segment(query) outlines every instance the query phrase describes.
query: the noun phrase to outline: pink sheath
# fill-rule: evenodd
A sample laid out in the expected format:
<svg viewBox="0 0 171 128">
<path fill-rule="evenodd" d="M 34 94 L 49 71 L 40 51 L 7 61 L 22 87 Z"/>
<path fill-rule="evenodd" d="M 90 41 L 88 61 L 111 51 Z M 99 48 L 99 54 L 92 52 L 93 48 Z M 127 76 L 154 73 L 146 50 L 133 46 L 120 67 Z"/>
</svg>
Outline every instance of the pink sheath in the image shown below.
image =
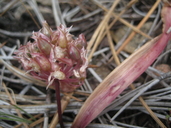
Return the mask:
<svg viewBox="0 0 171 128">
<path fill-rule="evenodd" d="M 171 8 L 169 7 L 164 7 L 162 11 L 163 21 L 164 19 L 164 24 L 163 33 L 159 36 L 150 41 L 134 53 L 119 66 L 107 76 L 103 82 L 99 85 L 89 97 L 84 104 L 80 110 L 71 128 L 84 128 L 106 108 L 116 97 L 144 72 L 155 60 L 161 53 L 163 51 L 171 37 L 171 33 L 168 30 L 171 25 L 171 15 L 170 17 L 171 12 Z"/>
</svg>

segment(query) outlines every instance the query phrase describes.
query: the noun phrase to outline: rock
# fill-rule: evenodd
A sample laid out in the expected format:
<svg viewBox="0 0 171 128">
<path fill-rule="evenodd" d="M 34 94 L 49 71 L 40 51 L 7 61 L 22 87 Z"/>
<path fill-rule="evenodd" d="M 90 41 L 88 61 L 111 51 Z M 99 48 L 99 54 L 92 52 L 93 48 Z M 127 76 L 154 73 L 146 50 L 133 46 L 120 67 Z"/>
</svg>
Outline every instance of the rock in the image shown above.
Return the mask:
<svg viewBox="0 0 171 128">
<path fill-rule="evenodd" d="M 140 43 L 142 43 L 143 40 L 146 39 L 145 37 L 139 34 L 136 34 L 132 40 L 128 43 L 124 49 L 124 51 L 128 52 L 129 53 L 133 53 L 138 47 Z M 127 30 L 128 32 L 128 28 L 127 26 L 123 26 L 118 29 L 118 30 L 114 32 L 114 36 L 113 38 L 116 43 L 120 41 L 124 36 L 124 35 L 126 32 Z M 145 33 L 147 33 L 151 27 L 152 26 L 152 22 L 148 22 L 144 24 L 144 26 L 140 29 Z"/>
<path fill-rule="evenodd" d="M 170 66 L 166 64 L 160 64 L 154 67 L 156 68 L 156 69 L 164 73 L 170 72 L 171 70 Z"/>
</svg>

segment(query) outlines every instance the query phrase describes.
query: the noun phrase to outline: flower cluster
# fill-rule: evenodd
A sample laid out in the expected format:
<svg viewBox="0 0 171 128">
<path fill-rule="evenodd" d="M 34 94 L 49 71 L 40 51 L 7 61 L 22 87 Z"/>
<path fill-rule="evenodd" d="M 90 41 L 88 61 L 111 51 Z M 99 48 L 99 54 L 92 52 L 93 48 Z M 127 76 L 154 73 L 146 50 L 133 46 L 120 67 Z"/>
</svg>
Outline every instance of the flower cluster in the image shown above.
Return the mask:
<svg viewBox="0 0 171 128">
<path fill-rule="evenodd" d="M 33 36 L 31 37 L 35 40 L 34 41 L 33 43 L 29 42 L 25 45 L 20 47 L 14 54 L 16 54 L 15 58 L 17 58 L 22 64 L 24 68 L 28 72 L 36 78 L 43 80 L 45 80 L 48 84 L 47 88 L 52 84 L 55 79 L 58 79 L 60 83 L 60 88 L 62 92 L 70 92 L 74 90 L 75 88 L 81 86 L 86 76 L 86 69 L 88 65 L 87 56 L 86 58 L 87 53 L 86 49 L 87 45 L 85 38 L 82 34 L 77 38 L 76 38 L 68 32 L 70 28 L 66 28 L 62 25 L 58 26 L 56 31 L 53 31 L 45 21 L 42 28 L 39 32 L 33 32 Z"/>
</svg>

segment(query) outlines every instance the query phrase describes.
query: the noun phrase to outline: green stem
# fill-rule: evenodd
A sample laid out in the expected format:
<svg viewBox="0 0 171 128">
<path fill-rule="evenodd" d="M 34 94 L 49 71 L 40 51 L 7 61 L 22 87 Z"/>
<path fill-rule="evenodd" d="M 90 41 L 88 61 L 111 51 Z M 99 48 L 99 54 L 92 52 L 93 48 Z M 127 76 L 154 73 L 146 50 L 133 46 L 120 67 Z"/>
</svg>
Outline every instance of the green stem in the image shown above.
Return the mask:
<svg viewBox="0 0 171 128">
<path fill-rule="evenodd" d="M 56 95 L 57 105 L 58 115 L 59 121 L 61 128 L 64 128 L 63 119 L 62 121 L 62 116 L 61 103 L 60 90 L 59 85 L 60 87 L 60 84 L 58 80 L 54 80 L 54 83 L 56 91 Z"/>
</svg>

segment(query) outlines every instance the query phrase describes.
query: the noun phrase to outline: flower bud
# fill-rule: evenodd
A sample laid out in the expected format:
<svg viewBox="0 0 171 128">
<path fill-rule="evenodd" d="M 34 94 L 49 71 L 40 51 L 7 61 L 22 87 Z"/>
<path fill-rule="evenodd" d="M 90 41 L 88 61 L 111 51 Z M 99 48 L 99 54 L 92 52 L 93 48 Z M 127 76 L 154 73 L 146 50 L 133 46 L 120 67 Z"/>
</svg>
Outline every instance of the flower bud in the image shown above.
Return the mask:
<svg viewBox="0 0 171 128">
<path fill-rule="evenodd" d="M 57 59 L 60 58 L 64 58 L 66 54 L 66 53 L 65 49 L 60 48 L 62 47 L 56 46 L 54 49 L 55 58 Z"/>
<path fill-rule="evenodd" d="M 67 58 L 59 58 L 58 60 L 63 63 L 69 65 L 67 66 L 72 66 L 73 64 L 72 60 Z"/>
<path fill-rule="evenodd" d="M 51 36 L 51 44 L 56 45 L 58 41 L 59 34 L 58 30 L 57 32 L 53 32 Z"/>
<path fill-rule="evenodd" d="M 59 80 L 64 80 L 65 78 L 65 74 L 63 72 L 59 71 L 55 71 L 52 75 L 54 77 Z"/>
<path fill-rule="evenodd" d="M 41 32 L 41 31 L 37 32 L 33 32 L 32 38 L 36 41 L 38 40 L 36 39 L 42 39 L 48 42 L 50 42 L 51 41 L 49 37 L 46 35 L 42 33 Z"/>
<path fill-rule="evenodd" d="M 25 70 L 31 70 L 32 68 L 30 64 L 30 61 L 27 59 L 23 57 L 23 58 L 18 59 L 22 62 L 22 64 Z"/>
<path fill-rule="evenodd" d="M 32 60 L 30 63 L 31 66 L 33 71 L 36 72 L 40 72 L 40 67 L 38 63 L 36 61 Z"/>
<path fill-rule="evenodd" d="M 64 35 L 63 30 L 62 32 L 60 28 L 59 30 L 60 34 L 59 32 L 58 45 L 62 48 L 66 48 L 67 46 L 67 40 L 65 34 Z"/>
<path fill-rule="evenodd" d="M 32 54 L 32 55 L 34 59 L 39 65 L 41 69 L 41 70 L 45 71 L 49 71 L 50 73 L 51 69 L 51 63 L 49 61 L 44 55 L 40 54 Z"/>
<path fill-rule="evenodd" d="M 41 52 L 42 52 L 46 55 L 48 56 L 50 53 L 51 49 L 51 45 L 46 41 L 42 39 L 38 39 L 37 41 L 38 45 L 39 48 Z"/>
<path fill-rule="evenodd" d="M 74 60 L 79 60 L 80 58 L 80 53 L 78 49 L 73 45 L 70 45 L 68 51 L 69 49 L 69 54 L 70 58 L 72 58 Z"/>
<path fill-rule="evenodd" d="M 46 21 L 44 22 L 43 23 L 43 29 L 42 27 L 41 32 L 45 35 L 49 37 L 51 36 L 52 32 L 51 28 L 49 26 Z"/>
<path fill-rule="evenodd" d="M 84 48 L 82 47 L 86 48 L 87 47 L 87 43 L 83 34 L 81 34 L 80 33 L 79 38 L 77 38 L 76 42 L 77 40 L 77 42 L 76 46 L 80 49 Z"/>
</svg>

